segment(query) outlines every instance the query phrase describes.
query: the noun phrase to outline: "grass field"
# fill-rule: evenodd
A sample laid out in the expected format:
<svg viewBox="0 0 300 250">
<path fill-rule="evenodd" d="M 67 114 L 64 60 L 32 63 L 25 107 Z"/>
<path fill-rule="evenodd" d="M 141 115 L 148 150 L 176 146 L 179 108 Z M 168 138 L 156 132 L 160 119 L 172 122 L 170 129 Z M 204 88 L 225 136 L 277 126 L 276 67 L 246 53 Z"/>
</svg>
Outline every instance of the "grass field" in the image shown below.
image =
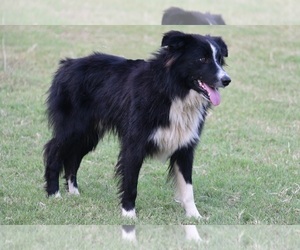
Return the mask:
<svg viewBox="0 0 300 250">
<path fill-rule="evenodd" d="M 0 246 L 2 250 L 11 249 L 23 249 L 27 250 L 36 249 L 68 249 L 72 246 L 73 249 L 143 249 L 151 250 L 162 249 L 241 249 L 249 250 L 258 249 L 286 249 L 297 250 L 299 247 L 299 226 L 268 226 L 264 225 L 258 226 L 230 226 L 224 225 L 216 226 L 208 225 L 195 227 L 202 239 L 198 242 L 186 240 L 183 226 L 177 225 L 139 225 L 135 227 L 136 233 L 136 242 L 130 242 L 122 239 L 121 226 L 110 226 L 96 225 L 86 226 L 80 225 L 64 226 L 51 225 L 53 226 L 36 225 L 32 226 L 2 226 L 3 231 L 1 235 L 5 240 L 0 241 Z"/>
<path fill-rule="evenodd" d="M 162 1 L 158 0 L 147 1 L 141 0 L 103 0 L 99 1 L 95 0 L 74 0 L 70 1 L 54 0 L 49 1 L 41 0 L 1 0 L 0 14 L 4 23 L 8 25 L 14 24 L 39 25 L 67 25 L 72 24 L 97 25 L 101 24 L 120 25 L 156 25 L 161 23 L 162 14 L 164 10 L 172 6 L 180 7 L 189 10 L 195 10 L 203 12 L 220 13 L 222 14 L 226 24 L 235 25 L 300 25 L 300 4 L 298 0 L 262 0 L 254 0 L 250 1 L 244 0 L 228 0 L 224 1 L 200 0 L 166 0 Z"/>
<path fill-rule="evenodd" d="M 139 183 L 139 195 L 137 201 L 138 219 L 135 223 L 140 225 L 153 224 L 187 224 L 191 223 L 216 225 L 221 224 L 300 224 L 300 112 L 299 108 L 300 54 L 300 26 L 249 26 L 193 27 L 131 26 L 0 26 L 2 43 L 0 59 L 0 224 L 100 224 L 122 224 L 128 222 L 121 218 L 113 175 L 118 152 L 118 140 L 112 136 L 106 137 L 101 145 L 83 160 L 79 173 L 80 197 L 69 196 L 62 187 L 62 199 L 47 199 L 44 192 L 42 147 L 51 136 L 47 126 L 44 103 L 53 73 L 57 67 L 58 60 L 63 57 L 76 57 L 86 55 L 94 51 L 100 51 L 121 55 L 132 58 L 146 58 L 159 47 L 162 33 L 175 28 L 184 31 L 204 34 L 221 35 L 229 46 L 229 54 L 227 71 L 232 79 L 231 85 L 222 92 L 222 104 L 213 110 L 208 118 L 201 142 L 197 150 L 194 171 L 194 189 L 197 206 L 204 219 L 200 221 L 186 219 L 181 207 L 173 201 L 173 191 L 171 185 L 166 183 L 167 165 L 154 161 L 147 161 L 142 168 Z"/>
</svg>

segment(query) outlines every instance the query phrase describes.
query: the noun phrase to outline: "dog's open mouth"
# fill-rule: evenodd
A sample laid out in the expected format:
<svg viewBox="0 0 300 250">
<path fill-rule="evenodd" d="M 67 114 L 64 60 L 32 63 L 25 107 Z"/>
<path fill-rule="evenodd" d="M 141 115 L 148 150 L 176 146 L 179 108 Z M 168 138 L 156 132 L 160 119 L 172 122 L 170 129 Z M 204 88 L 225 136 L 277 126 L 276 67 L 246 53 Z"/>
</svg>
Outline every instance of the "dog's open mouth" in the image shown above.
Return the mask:
<svg viewBox="0 0 300 250">
<path fill-rule="evenodd" d="M 213 88 L 209 86 L 205 83 L 199 80 L 198 81 L 201 89 L 205 91 L 204 92 L 203 96 L 208 100 L 215 106 L 219 105 L 221 101 L 221 99 L 220 94 L 217 88 Z"/>
</svg>

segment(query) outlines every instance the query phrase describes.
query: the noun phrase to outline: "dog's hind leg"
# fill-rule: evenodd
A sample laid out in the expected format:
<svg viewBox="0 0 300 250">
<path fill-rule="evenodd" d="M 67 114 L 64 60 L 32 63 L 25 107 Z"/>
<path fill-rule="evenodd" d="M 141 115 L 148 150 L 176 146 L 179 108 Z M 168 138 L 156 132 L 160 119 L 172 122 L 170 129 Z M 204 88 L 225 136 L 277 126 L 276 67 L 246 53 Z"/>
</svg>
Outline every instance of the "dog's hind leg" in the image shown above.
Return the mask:
<svg viewBox="0 0 300 250">
<path fill-rule="evenodd" d="M 46 185 L 45 188 L 48 196 L 51 196 L 60 197 L 59 188 L 59 177 L 60 173 L 62 170 L 63 166 L 63 162 L 61 158 L 60 148 L 60 144 L 58 142 L 56 138 L 52 138 L 45 146 L 44 149 L 44 156 L 45 172 L 44 177 L 46 181 Z"/>
<path fill-rule="evenodd" d="M 195 204 L 193 191 L 192 180 L 192 166 L 193 162 L 194 150 L 191 146 L 187 148 L 180 149 L 173 154 L 170 161 L 170 173 L 174 176 L 176 187 L 176 191 L 175 200 L 181 203 L 185 210 L 187 217 L 191 217 L 202 218 L 198 211 Z"/>
<path fill-rule="evenodd" d="M 68 154 L 66 154 L 66 159 L 65 157 L 64 162 L 65 176 L 69 194 L 79 195 L 78 185 L 77 180 L 77 173 L 81 162 L 84 156 L 94 149 L 98 143 L 99 138 L 100 134 L 103 135 L 103 133 L 98 133 L 97 131 L 93 131 L 89 134 L 85 134 L 81 135 L 78 132 L 77 136 L 73 136 L 70 140 L 68 144 L 69 144 Z"/>
<path fill-rule="evenodd" d="M 77 178 L 77 172 L 79 168 L 83 156 L 74 154 L 74 152 L 72 152 L 72 156 L 71 156 L 64 161 L 65 175 L 67 185 L 68 189 L 68 192 L 71 194 L 79 195 L 80 194 L 78 189 Z"/>
</svg>

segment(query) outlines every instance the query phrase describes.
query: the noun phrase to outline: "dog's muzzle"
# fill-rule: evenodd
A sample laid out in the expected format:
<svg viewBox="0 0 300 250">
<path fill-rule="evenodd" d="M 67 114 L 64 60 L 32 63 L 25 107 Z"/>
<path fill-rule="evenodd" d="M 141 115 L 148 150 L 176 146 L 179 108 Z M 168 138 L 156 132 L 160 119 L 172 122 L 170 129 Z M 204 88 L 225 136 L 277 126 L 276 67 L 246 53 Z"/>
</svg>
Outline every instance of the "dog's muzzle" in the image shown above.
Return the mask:
<svg viewBox="0 0 300 250">
<path fill-rule="evenodd" d="M 221 78 L 221 82 L 224 87 L 228 86 L 230 84 L 231 80 L 231 79 L 228 75 L 225 75 Z"/>
</svg>

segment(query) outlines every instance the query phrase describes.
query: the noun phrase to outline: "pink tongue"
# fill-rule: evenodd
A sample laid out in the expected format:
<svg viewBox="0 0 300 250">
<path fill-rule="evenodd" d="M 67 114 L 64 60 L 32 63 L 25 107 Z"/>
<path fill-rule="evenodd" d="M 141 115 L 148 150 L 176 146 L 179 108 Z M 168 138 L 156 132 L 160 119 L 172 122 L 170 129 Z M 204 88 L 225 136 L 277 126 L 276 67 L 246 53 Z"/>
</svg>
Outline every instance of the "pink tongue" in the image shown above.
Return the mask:
<svg viewBox="0 0 300 250">
<path fill-rule="evenodd" d="M 214 89 L 208 86 L 207 84 L 203 83 L 202 84 L 204 85 L 205 89 L 208 93 L 210 98 L 211 103 L 215 106 L 219 105 L 221 101 L 221 98 L 219 93 L 217 89 Z"/>
</svg>

